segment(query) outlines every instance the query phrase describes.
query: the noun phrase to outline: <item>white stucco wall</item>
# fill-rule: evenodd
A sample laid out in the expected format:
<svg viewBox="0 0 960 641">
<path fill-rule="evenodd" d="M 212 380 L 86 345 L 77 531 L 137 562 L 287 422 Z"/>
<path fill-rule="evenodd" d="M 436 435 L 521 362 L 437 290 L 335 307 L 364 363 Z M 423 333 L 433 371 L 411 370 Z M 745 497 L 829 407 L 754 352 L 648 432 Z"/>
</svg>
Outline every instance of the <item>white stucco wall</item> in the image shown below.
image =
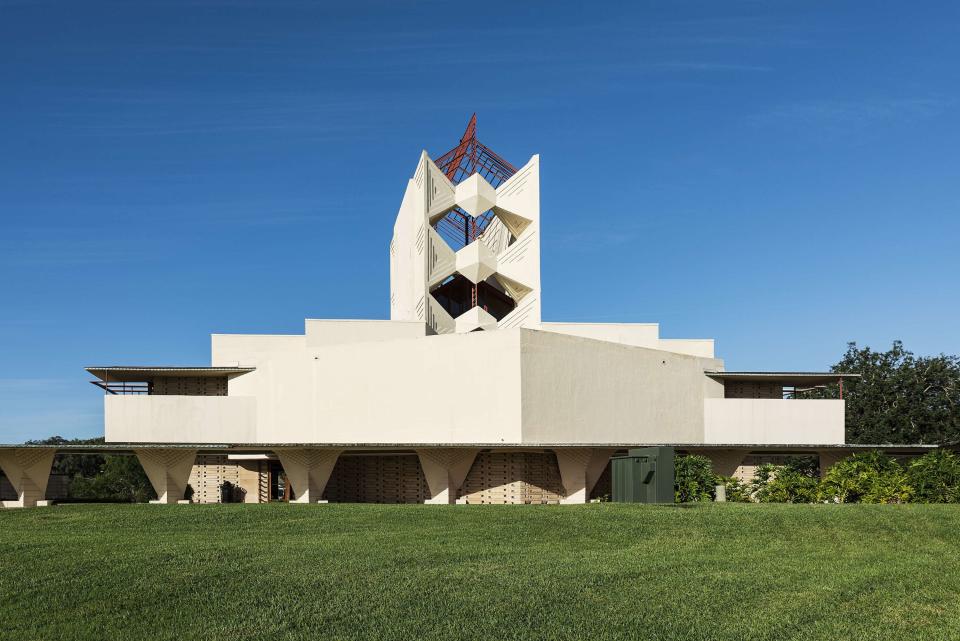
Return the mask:
<svg viewBox="0 0 960 641">
<path fill-rule="evenodd" d="M 704 369 L 719 366 L 719 361 L 667 352 L 545 332 L 528 331 L 523 334 L 523 437 L 525 442 L 586 443 L 652 443 L 703 442 Z"/>
<path fill-rule="evenodd" d="M 545 331 L 606 341 L 627 345 L 645 347 L 657 349 L 659 340 L 659 327 L 657 323 L 580 323 L 558 322 L 542 322 L 540 329 Z"/>
<path fill-rule="evenodd" d="M 214 336 L 214 362 L 256 367 L 256 371 L 233 378 L 229 385 L 230 396 L 254 397 L 255 430 L 243 419 L 232 433 L 225 425 L 236 418 L 209 418 L 212 428 L 192 427 L 179 439 L 151 414 L 127 415 L 123 420 L 143 425 L 127 427 L 126 436 L 156 431 L 172 442 L 345 443 L 491 443 L 518 444 L 561 443 L 701 442 L 703 437 L 703 397 L 722 393 L 722 386 L 712 389 L 702 369 L 719 367 L 719 361 L 553 333 L 518 329 L 453 335 L 308 346 L 303 336 Z M 325 325 L 340 334 L 355 338 L 390 338 L 360 324 L 359 335 L 336 322 Z M 170 397 L 194 406 L 215 397 Z M 322 331 L 325 324 L 314 322 L 309 330 Z M 401 334 L 414 331 L 404 323 Z"/>
<path fill-rule="evenodd" d="M 273 358 L 277 353 L 304 354 L 306 349 L 306 337 L 302 335 L 230 334 L 212 334 L 211 339 L 211 365 L 215 367 L 228 367 L 232 366 L 249 367 L 257 367 L 266 360 Z"/>
<path fill-rule="evenodd" d="M 412 178 L 408 183 L 398 212 L 390 245 L 390 290 L 391 320 L 423 320 L 423 316 L 417 314 L 416 303 L 423 294 L 421 290 L 422 284 L 417 281 L 416 275 L 417 255 L 415 249 L 414 237 L 419 222 L 416 218 L 416 212 L 422 208 L 423 196 L 415 182 Z M 425 167 L 422 157 L 418 169 Z"/>
<path fill-rule="evenodd" d="M 705 399 L 704 405 L 705 427 L 705 442 L 709 444 L 843 444 L 845 439 L 844 428 L 844 400 L 730 399 Z"/>
<path fill-rule="evenodd" d="M 534 155 L 524 166 L 520 167 L 514 175 L 497 188 L 495 214 L 499 216 L 501 208 L 511 215 L 517 215 L 529 220 L 529 224 L 512 245 L 502 250 L 497 256 L 497 273 L 530 289 L 529 293 L 519 300 L 515 309 L 499 321 L 499 328 L 538 327 L 541 321 L 541 303 L 540 224 L 541 220 L 540 203 L 540 155 Z"/>
<path fill-rule="evenodd" d="M 363 342 L 375 342 L 408 338 L 415 338 L 427 336 L 426 324 L 421 321 L 361 320 L 341 320 L 307 319 L 305 323 L 305 344 L 307 348 L 329 345 Z"/>
<path fill-rule="evenodd" d="M 247 443 L 256 441 L 256 401 L 253 397 L 213 396 L 158 396 L 136 395 L 105 395 L 105 436 L 107 442 L 220 443 Z"/>
<path fill-rule="evenodd" d="M 256 441 L 267 443 L 481 443 L 520 442 L 520 367 L 519 330 L 412 338 L 396 338 L 396 333 L 407 334 L 423 331 L 423 323 L 349 324 L 356 332 L 347 332 L 352 339 L 365 338 L 367 342 L 307 346 L 304 337 L 219 335 L 214 338 L 214 364 L 223 361 L 256 367 L 256 371 L 230 380 L 229 394 L 256 396 Z M 334 328 L 341 336 L 346 329 L 342 321 L 312 323 L 307 331 Z"/>
<path fill-rule="evenodd" d="M 540 330 L 634 346 L 643 347 L 708 358 L 714 358 L 714 339 L 663 339 L 659 337 L 659 325 L 655 323 L 590 323 L 544 322 L 540 324 Z"/>
<path fill-rule="evenodd" d="M 308 442 L 416 443 L 517 443 L 520 439 L 520 332 L 516 330 L 437 336 L 417 339 L 327 347 L 316 351 L 311 374 L 313 394 L 310 400 L 315 409 L 310 428 L 302 437 Z M 288 422 L 284 429 L 294 429 Z"/>
<path fill-rule="evenodd" d="M 220 334 L 212 336 L 212 366 L 234 365 L 257 368 L 252 372 L 230 379 L 228 386 L 229 396 L 256 396 L 256 442 L 279 442 L 272 440 L 282 436 L 282 430 L 274 429 L 278 419 L 276 407 L 286 398 L 294 398 L 295 407 L 303 406 L 303 401 L 296 398 L 297 393 L 309 395 L 309 388 L 303 388 L 309 380 L 308 354 L 305 335 L 232 335 Z"/>
<path fill-rule="evenodd" d="M 423 322 L 330 320 L 307 319 L 305 335 L 213 335 L 213 365 L 237 365 L 257 368 L 254 372 L 231 379 L 229 383 L 229 395 L 253 395 L 259 400 L 256 407 L 257 442 L 274 443 L 324 442 L 314 440 L 317 411 L 315 401 L 318 396 L 314 374 L 318 365 L 340 371 L 344 367 L 336 360 L 328 363 L 323 348 L 341 344 L 350 346 L 346 353 L 359 349 L 357 342 L 374 343 L 422 338 L 426 332 Z M 361 404 L 365 402 L 348 391 L 348 397 Z"/>
<path fill-rule="evenodd" d="M 558 443 L 703 442 L 703 398 L 723 395 L 722 386 L 704 376 L 702 370 L 722 367 L 720 361 L 560 334 L 516 329 L 491 332 L 311 346 L 284 337 L 252 337 L 246 345 L 243 337 L 217 337 L 217 356 L 258 370 L 231 380 L 230 393 L 257 396 L 257 441 L 276 443 Z M 324 325 L 340 331 L 337 322 L 315 323 L 310 329 L 322 329 Z M 372 338 L 373 324 L 363 337 Z M 638 326 L 649 335 L 651 326 Z"/>
<path fill-rule="evenodd" d="M 658 344 L 658 348 L 662 350 L 707 358 L 712 358 L 715 356 L 714 339 L 666 339 L 660 338 Z"/>
<path fill-rule="evenodd" d="M 213 365 L 255 366 L 256 371 L 231 378 L 228 397 L 158 396 L 106 396 L 107 439 L 122 442 L 469 444 L 613 443 L 826 444 L 843 443 L 843 402 L 723 399 L 723 384 L 702 374 L 705 369 L 721 369 L 723 361 L 553 332 L 521 329 L 421 337 L 422 323 L 309 321 L 306 336 L 216 335 L 213 339 Z"/>
</svg>

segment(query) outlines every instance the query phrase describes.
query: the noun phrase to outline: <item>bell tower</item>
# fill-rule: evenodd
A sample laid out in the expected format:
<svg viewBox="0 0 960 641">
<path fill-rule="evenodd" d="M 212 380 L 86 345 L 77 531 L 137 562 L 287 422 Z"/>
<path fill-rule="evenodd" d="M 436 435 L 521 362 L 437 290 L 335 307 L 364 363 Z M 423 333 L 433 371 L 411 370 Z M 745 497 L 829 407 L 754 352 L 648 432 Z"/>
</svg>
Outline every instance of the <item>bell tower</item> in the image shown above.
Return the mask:
<svg viewBox="0 0 960 641">
<path fill-rule="evenodd" d="M 424 321 L 437 334 L 519 327 L 538 327 L 540 323 L 539 156 L 535 155 L 519 170 L 476 139 L 477 119 L 474 113 L 459 144 L 433 161 L 425 150 L 407 187 L 397 217 L 390 246 L 391 292 L 391 320 Z"/>
</svg>

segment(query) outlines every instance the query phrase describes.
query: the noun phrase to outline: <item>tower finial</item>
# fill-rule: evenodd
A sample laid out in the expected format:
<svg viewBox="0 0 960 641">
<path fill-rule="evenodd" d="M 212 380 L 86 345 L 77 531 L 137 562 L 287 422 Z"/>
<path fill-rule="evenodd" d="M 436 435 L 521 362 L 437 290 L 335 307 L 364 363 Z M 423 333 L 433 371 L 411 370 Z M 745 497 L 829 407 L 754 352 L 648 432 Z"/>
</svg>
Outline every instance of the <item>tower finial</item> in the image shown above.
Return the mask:
<svg viewBox="0 0 960 641">
<path fill-rule="evenodd" d="M 477 118 L 476 113 L 473 113 L 468 123 L 467 127 L 463 136 L 461 137 L 460 142 L 462 144 L 467 141 L 476 138 L 476 132 Z"/>
</svg>

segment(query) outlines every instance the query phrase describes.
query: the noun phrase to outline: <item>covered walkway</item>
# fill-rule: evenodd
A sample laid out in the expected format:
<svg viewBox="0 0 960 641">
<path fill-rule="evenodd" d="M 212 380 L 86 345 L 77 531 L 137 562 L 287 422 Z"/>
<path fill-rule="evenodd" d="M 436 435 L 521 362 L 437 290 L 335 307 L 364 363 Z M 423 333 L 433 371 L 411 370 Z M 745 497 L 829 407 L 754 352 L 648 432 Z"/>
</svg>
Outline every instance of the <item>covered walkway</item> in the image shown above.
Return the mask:
<svg viewBox="0 0 960 641">
<path fill-rule="evenodd" d="M 132 455 L 138 458 L 158 497 L 152 503 L 176 503 L 236 501 L 254 503 L 283 500 L 300 503 L 335 502 L 412 503 L 582 503 L 609 492 L 609 457 L 633 447 L 645 447 L 652 444 L 637 444 L 573 446 L 549 444 L 527 447 L 509 447 L 486 444 L 469 447 L 447 444 L 401 444 L 389 446 L 364 444 L 287 445 L 168 444 L 129 443 L 94 445 L 0 445 L 0 466 L 6 482 L 0 479 L 0 503 L 4 507 L 31 507 L 51 504 L 47 486 L 56 454 Z M 682 452 L 704 455 L 712 460 L 715 474 L 748 477 L 756 465 L 787 456 L 818 456 L 822 474 L 838 461 L 858 451 L 881 449 L 894 456 L 917 456 L 937 446 L 847 445 L 789 445 L 775 446 L 667 444 Z"/>
</svg>

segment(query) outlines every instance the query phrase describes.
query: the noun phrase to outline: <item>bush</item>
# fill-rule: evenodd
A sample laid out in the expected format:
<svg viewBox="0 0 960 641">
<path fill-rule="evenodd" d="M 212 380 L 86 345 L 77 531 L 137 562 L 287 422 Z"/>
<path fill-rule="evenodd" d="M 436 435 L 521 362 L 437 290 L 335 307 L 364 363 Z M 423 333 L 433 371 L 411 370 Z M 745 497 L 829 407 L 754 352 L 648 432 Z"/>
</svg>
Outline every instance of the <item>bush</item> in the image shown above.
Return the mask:
<svg viewBox="0 0 960 641">
<path fill-rule="evenodd" d="M 912 490 L 906 472 L 893 458 L 879 451 L 859 453 L 838 462 L 830 468 L 820 486 L 819 499 L 839 503 L 902 503 L 910 501 Z"/>
<path fill-rule="evenodd" d="M 960 502 L 960 459 L 952 451 L 939 449 L 932 451 L 910 462 L 906 469 L 907 480 L 913 491 L 912 501 L 922 503 L 955 503 Z"/>
<path fill-rule="evenodd" d="M 715 485 L 723 485 L 725 488 L 726 500 L 729 502 L 752 502 L 750 488 L 735 477 L 715 476 Z"/>
<path fill-rule="evenodd" d="M 783 465 L 807 477 L 819 479 L 820 475 L 819 456 L 787 456 Z"/>
<path fill-rule="evenodd" d="M 698 455 L 687 455 L 675 457 L 675 501 L 681 503 L 707 501 L 712 500 L 717 482 L 712 470 L 712 464 L 709 458 Z"/>
<path fill-rule="evenodd" d="M 675 460 L 675 501 L 683 503 L 709 501 L 714 499 L 716 485 L 724 485 L 728 502 L 809 503 L 820 501 L 839 503 L 960 503 L 960 456 L 948 450 L 937 449 L 902 466 L 895 459 L 880 451 L 861 452 L 833 464 L 821 482 L 818 460 L 814 457 L 790 457 L 781 465 L 765 464 L 758 466 L 753 480 L 747 486 L 735 478 L 713 475 L 710 458 L 697 455 L 678 456 Z"/>
<path fill-rule="evenodd" d="M 75 476 L 70 485 L 69 493 L 71 498 L 86 500 L 124 502 L 145 502 L 156 498 L 156 494 L 136 456 L 107 455 L 98 473 L 92 477 Z"/>
<path fill-rule="evenodd" d="M 783 465 L 763 464 L 758 467 L 750 487 L 752 498 L 759 502 L 798 503 L 811 503 L 817 501 L 819 484 L 819 467 L 816 459 L 809 457 L 792 457 L 787 459 Z"/>
</svg>

